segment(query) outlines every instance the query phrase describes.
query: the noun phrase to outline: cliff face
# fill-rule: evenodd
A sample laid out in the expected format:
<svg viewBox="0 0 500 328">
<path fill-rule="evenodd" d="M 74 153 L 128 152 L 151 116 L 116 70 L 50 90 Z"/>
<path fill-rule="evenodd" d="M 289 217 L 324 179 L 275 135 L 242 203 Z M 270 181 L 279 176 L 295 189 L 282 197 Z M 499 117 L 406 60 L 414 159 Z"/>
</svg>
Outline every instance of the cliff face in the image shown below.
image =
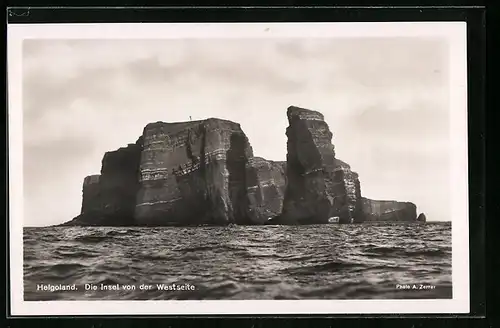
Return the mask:
<svg viewBox="0 0 500 328">
<path fill-rule="evenodd" d="M 159 122 L 148 124 L 137 142 L 119 150 L 106 153 L 102 162 L 101 175 L 88 176 L 84 179 L 82 210 L 80 215 L 64 225 L 173 225 L 226 224 L 230 223 L 245 224 L 260 224 L 281 211 L 285 183 L 284 162 L 275 162 L 253 157 L 253 152 L 246 136 L 237 123 L 218 119 L 208 119 L 201 121 L 178 123 L 167 123 Z"/>
<path fill-rule="evenodd" d="M 84 179 L 83 186 L 83 199 L 82 203 L 81 214 L 71 221 L 65 224 L 70 225 L 134 225 L 134 219 L 135 199 L 138 188 L 137 173 L 138 175 L 139 161 L 142 145 L 142 141 L 140 138 L 135 144 L 131 144 L 118 150 L 105 153 L 102 162 L 101 175 L 96 175 L 88 176 Z"/>
<path fill-rule="evenodd" d="M 127 218 L 130 222 L 134 213 L 136 194 L 139 186 L 137 180 L 139 165 L 139 157 L 141 153 L 142 145 L 142 140 L 140 139 L 134 144 L 129 144 L 127 147 L 121 148 L 116 151 L 106 153 L 102 161 L 101 177 L 99 182 L 101 190 L 101 211 L 107 215 L 113 215 Z"/>
<path fill-rule="evenodd" d="M 247 163 L 247 189 L 249 205 L 249 216 L 252 222 L 259 223 L 266 223 L 268 219 L 276 216 L 280 214 L 282 209 L 286 183 L 286 162 L 280 161 L 281 162 L 269 161 L 259 157 L 254 157 Z"/>
<path fill-rule="evenodd" d="M 289 125 L 287 129 L 287 162 L 270 161 L 253 155 L 253 150 L 239 124 L 227 120 L 215 119 L 177 123 L 149 123 L 136 143 L 105 154 L 102 161 L 101 174 L 85 177 L 83 185 L 83 197 L 81 214 L 62 225 L 139 225 L 154 226 L 216 224 L 307 224 L 328 223 L 333 217 L 341 223 L 373 221 L 416 221 L 416 205 L 406 202 L 372 200 L 362 197 L 358 174 L 346 163 L 336 158 L 331 132 L 321 113 L 307 109 L 291 106 L 287 111 Z M 425 222 L 425 215 L 420 215 L 418 221 Z"/>
<path fill-rule="evenodd" d="M 91 212 L 101 211 L 101 199 L 100 201 L 101 194 L 101 190 L 99 182 L 100 182 L 100 175 L 92 175 L 84 178 L 83 187 L 82 191 L 83 197 L 82 201 L 81 214 Z"/>
<path fill-rule="evenodd" d="M 382 200 L 373 200 L 365 198 L 362 198 L 364 217 L 364 221 L 370 222 L 377 221 L 394 221 L 415 222 L 417 219 L 416 205 L 410 202 L 402 202 Z"/>
<path fill-rule="evenodd" d="M 340 174 L 342 179 L 345 190 L 345 199 L 346 203 L 349 213 L 349 217 L 352 218 L 352 222 L 360 222 L 364 221 L 364 215 L 359 176 L 356 172 L 352 171 L 350 165 L 336 158 L 336 170 L 337 174 Z"/>
<path fill-rule="evenodd" d="M 185 224 L 213 224 L 240 223 L 246 220 L 247 205 L 246 192 L 246 161 L 254 155 L 245 135 L 238 124 L 228 121 L 212 119 L 202 121 L 182 123 L 165 123 L 159 122 L 147 125 L 143 132 L 144 145 L 140 160 L 139 177 L 140 187 L 137 196 L 137 203 L 135 209 L 135 218 L 139 224 L 152 225 Z"/>
<path fill-rule="evenodd" d="M 351 223 L 352 215 L 357 212 L 356 185 L 357 175 L 351 171 L 348 165 L 340 161 L 336 160 L 334 146 L 331 141 L 332 135 L 322 113 L 292 106 L 287 111 L 289 126 L 286 131 L 287 139 L 287 184 L 280 221 L 284 223 L 298 224 L 327 223 L 330 217 L 338 217 L 341 223 Z"/>
</svg>

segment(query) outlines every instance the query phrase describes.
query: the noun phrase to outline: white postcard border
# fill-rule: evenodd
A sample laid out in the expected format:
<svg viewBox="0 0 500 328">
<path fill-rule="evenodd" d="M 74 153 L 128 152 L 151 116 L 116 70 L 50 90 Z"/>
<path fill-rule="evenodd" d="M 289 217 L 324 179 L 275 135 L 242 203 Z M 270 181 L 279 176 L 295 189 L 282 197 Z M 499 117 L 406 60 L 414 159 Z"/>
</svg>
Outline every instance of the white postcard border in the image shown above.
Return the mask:
<svg viewBox="0 0 500 328">
<path fill-rule="evenodd" d="M 9 127 L 9 212 L 11 315 L 16 316 L 45 315 L 159 315 L 230 314 L 377 314 L 400 313 L 468 313 L 470 305 L 469 276 L 468 178 L 467 135 L 467 73 L 466 22 L 377 22 L 373 23 L 231 23 L 119 24 L 8 24 L 8 85 L 9 107 L 8 113 Z M 450 130 L 451 152 L 450 165 L 452 229 L 452 267 L 453 299 L 443 300 L 222 300 L 186 301 L 23 301 L 23 168 L 22 43 L 24 39 L 146 39 L 187 38 L 333 38 L 378 37 L 440 37 L 448 39 L 450 58 Z"/>
</svg>

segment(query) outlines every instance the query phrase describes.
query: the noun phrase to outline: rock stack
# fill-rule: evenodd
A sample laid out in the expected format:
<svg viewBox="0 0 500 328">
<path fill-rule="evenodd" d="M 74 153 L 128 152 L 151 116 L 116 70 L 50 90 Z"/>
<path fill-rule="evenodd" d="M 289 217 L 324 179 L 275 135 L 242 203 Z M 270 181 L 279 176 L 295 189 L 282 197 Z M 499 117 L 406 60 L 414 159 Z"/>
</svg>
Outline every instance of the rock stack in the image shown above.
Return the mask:
<svg viewBox="0 0 500 328">
<path fill-rule="evenodd" d="M 328 223 L 330 218 L 338 218 L 339 223 L 351 223 L 358 206 L 356 187 L 357 174 L 351 171 L 349 165 L 335 158 L 335 149 L 332 143 L 332 134 L 321 113 L 302 108 L 291 106 L 287 111 L 289 125 L 286 131 L 287 139 L 287 183 L 282 214 L 279 221 L 288 224 L 305 224 Z"/>
<path fill-rule="evenodd" d="M 358 174 L 346 163 L 336 158 L 331 132 L 321 113 L 291 105 L 287 111 L 289 125 L 285 132 L 288 138 L 286 162 L 272 161 L 253 156 L 253 150 L 245 134 L 238 123 L 214 118 L 198 121 L 175 123 L 156 122 L 148 124 L 137 142 L 105 154 L 102 163 L 101 174 L 84 178 L 81 214 L 62 225 L 94 225 L 107 226 L 139 225 L 143 226 L 253 224 L 277 223 L 282 224 L 317 224 L 334 222 L 345 223 L 372 221 L 417 221 L 415 204 L 407 202 L 369 200 L 362 197 Z M 425 216 L 421 214 L 418 221 L 425 221 Z"/>
</svg>

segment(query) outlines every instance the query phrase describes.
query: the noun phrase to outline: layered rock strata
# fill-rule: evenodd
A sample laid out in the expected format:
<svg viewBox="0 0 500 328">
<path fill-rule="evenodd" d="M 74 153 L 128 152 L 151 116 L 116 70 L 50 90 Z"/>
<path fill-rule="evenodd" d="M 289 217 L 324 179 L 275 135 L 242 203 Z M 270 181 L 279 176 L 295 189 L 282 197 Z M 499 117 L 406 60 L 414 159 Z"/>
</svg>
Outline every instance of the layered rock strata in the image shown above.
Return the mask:
<svg viewBox="0 0 500 328">
<path fill-rule="evenodd" d="M 282 161 L 269 161 L 259 157 L 252 157 L 247 164 L 247 189 L 249 205 L 249 214 L 253 222 L 264 223 L 280 214 L 282 209 L 286 183 L 286 162 Z"/>
<path fill-rule="evenodd" d="M 357 174 L 351 171 L 349 165 L 336 159 L 334 146 L 331 141 L 333 136 L 321 113 L 307 109 L 291 106 L 287 111 L 289 125 L 286 131 L 287 139 L 287 183 L 283 205 L 283 210 L 279 222 L 289 224 L 305 224 L 328 223 L 330 218 L 338 217 L 340 223 L 349 223 L 354 221 L 353 215 L 359 212 L 359 200 L 360 192 Z"/>
<path fill-rule="evenodd" d="M 417 219 L 416 205 L 410 202 L 403 202 L 383 200 L 376 200 L 368 199 L 363 197 L 362 200 L 364 217 L 363 221 L 368 222 L 397 221 L 402 222 L 415 222 Z"/>
<path fill-rule="evenodd" d="M 134 216 L 136 197 L 139 186 L 137 178 L 139 166 L 139 162 L 142 146 L 142 137 L 135 144 L 131 144 L 118 150 L 105 153 L 102 162 L 101 174 L 89 176 L 84 179 L 83 186 L 83 199 L 82 203 L 81 214 L 71 221 L 65 223 L 68 225 L 134 225 Z"/>
<path fill-rule="evenodd" d="M 253 157 L 253 152 L 246 136 L 237 123 L 218 119 L 177 123 L 156 122 L 147 125 L 137 143 L 107 154 L 103 157 L 101 175 L 88 176 L 84 179 L 82 210 L 80 215 L 64 225 L 145 225 L 150 226 L 214 224 L 219 225 L 232 223 L 241 224 L 260 224 L 281 212 L 285 183 L 284 162 L 267 161 L 261 158 Z"/>
<path fill-rule="evenodd" d="M 198 121 L 175 123 L 156 122 L 148 124 L 137 142 L 105 154 L 102 161 L 101 174 L 84 178 L 81 214 L 62 225 L 90 225 L 113 226 L 134 225 L 157 226 L 179 225 L 272 224 L 311 224 L 336 222 L 347 223 L 388 221 L 425 222 L 425 215 L 416 216 L 416 207 L 413 203 L 405 202 L 372 200 L 362 197 L 358 174 L 346 163 L 336 158 L 331 132 L 321 113 L 291 105 L 287 111 L 289 125 L 287 129 L 287 162 L 271 161 L 253 156 L 253 150 L 245 134 L 238 123 L 214 118 Z"/>
<path fill-rule="evenodd" d="M 148 225 L 209 224 L 243 223 L 247 222 L 246 164 L 249 158 L 253 157 L 252 150 L 245 135 L 237 123 L 215 119 L 209 119 L 204 121 L 181 123 L 166 123 L 160 122 L 148 124 L 144 130 L 144 144 L 140 162 L 139 175 L 139 188 L 135 210 L 135 218 L 138 223 Z"/>
<path fill-rule="evenodd" d="M 360 182 L 358 173 L 352 171 L 350 165 L 336 158 L 336 167 L 335 171 L 340 174 L 342 179 L 345 190 L 345 200 L 349 213 L 349 217 L 353 223 L 364 222 L 364 214 L 362 206 L 362 200 Z"/>
</svg>

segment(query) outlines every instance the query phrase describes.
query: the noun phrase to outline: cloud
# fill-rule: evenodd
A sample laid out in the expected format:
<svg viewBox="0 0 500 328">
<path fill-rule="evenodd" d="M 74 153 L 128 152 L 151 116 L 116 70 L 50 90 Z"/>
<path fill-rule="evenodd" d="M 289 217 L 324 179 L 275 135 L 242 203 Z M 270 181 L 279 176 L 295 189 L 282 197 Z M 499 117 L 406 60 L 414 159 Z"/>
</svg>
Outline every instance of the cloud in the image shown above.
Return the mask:
<svg viewBox="0 0 500 328">
<path fill-rule="evenodd" d="M 439 39 L 286 39 L 98 40 L 25 40 L 23 51 L 23 100 L 25 155 L 26 206 L 34 213 L 40 208 L 39 214 L 26 217 L 26 224 L 40 225 L 46 222 L 65 221 L 80 211 L 82 179 L 87 175 L 99 172 L 103 153 L 135 141 L 147 123 L 157 121 L 169 122 L 218 117 L 239 122 L 252 143 L 255 155 L 277 160 L 286 159 L 286 108 L 292 104 L 321 111 L 331 128 L 339 158 L 347 161 L 360 173 L 364 189 L 370 197 L 407 197 L 411 200 L 429 192 L 427 182 L 440 179 L 447 167 L 446 158 L 448 121 L 447 64 L 447 44 Z M 56 208 L 50 201 L 51 197 L 68 200 Z M 430 193 L 440 198 L 445 191 L 435 187 Z M 442 213 L 437 206 L 427 202 L 431 211 Z M 44 186 L 50 186 L 50 199 Z"/>
<path fill-rule="evenodd" d="M 441 86 L 446 83 L 448 74 L 447 59 L 448 45 L 443 38 L 351 38 L 349 39 L 338 39 L 333 42 L 327 39 L 317 40 L 311 39 L 298 42 L 291 41 L 278 44 L 277 48 L 280 53 L 292 57 L 301 62 L 312 63 L 318 63 L 323 66 L 327 63 L 326 68 L 333 74 L 324 86 L 328 88 L 336 86 L 350 86 L 355 85 L 367 87 L 372 87 Z"/>
</svg>

